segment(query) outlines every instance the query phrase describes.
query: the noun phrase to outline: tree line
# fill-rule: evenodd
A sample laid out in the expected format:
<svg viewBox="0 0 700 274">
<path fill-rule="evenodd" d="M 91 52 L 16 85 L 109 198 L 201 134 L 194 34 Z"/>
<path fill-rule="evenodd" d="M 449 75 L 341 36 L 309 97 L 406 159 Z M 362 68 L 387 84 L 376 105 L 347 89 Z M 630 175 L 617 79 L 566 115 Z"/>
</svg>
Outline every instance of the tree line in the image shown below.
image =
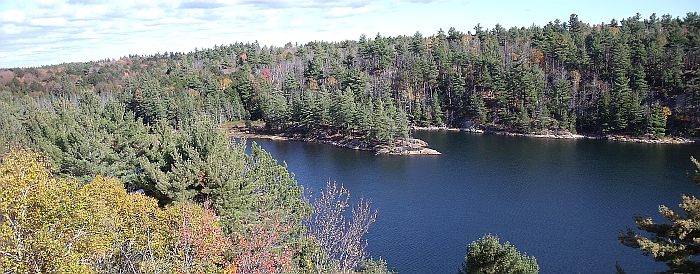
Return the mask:
<svg viewBox="0 0 700 274">
<path fill-rule="evenodd" d="M 554 20 L 543 26 L 505 28 L 499 24 L 490 29 L 478 25 L 472 30 L 464 32 L 451 28 L 426 37 L 419 33 L 409 36 L 386 37 L 378 34 L 373 38 L 362 35 L 359 39 L 336 42 L 315 41 L 302 45 L 262 46 L 257 43 L 237 43 L 183 53 L 164 52 L 146 56 L 128 56 L 121 59 L 4 70 L 0 74 L 0 89 L 14 93 L 48 95 L 84 88 L 106 96 L 131 96 L 129 107 L 148 124 L 164 116 L 175 120 L 178 114 L 166 113 L 169 105 L 179 106 L 189 99 L 196 110 L 203 110 L 217 122 L 244 120 L 263 120 L 269 129 L 310 131 L 329 128 L 348 135 L 354 134 L 373 141 L 383 142 L 408 135 L 405 125 L 461 127 L 466 122 L 474 122 L 483 127 L 509 131 L 534 132 L 548 130 L 594 134 L 619 134 L 660 137 L 667 134 L 698 137 L 700 94 L 697 75 L 700 22 L 697 12 L 690 12 L 683 18 L 651 15 L 644 20 L 640 14 L 618 21 L 591 24 L 583 22 L 573 13 L 567 21 Z"/>
</svg>

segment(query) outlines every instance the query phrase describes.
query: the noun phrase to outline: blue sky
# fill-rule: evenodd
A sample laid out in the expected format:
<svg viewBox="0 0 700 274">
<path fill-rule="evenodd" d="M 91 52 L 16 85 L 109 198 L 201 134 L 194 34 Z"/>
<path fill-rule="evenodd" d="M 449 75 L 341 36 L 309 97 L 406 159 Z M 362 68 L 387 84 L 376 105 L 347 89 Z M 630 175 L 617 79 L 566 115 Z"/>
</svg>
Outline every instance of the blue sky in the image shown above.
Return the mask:
<svg viewBox="0 0 700 274">
<path fill-rule="evenodd" d="M 633 1 L 591 0 L 573 2 L 548 0 L 536 1 L 475 1 L 387 0 L 383 1 L 311 0 L 296 1 L 278 0 L 157 0 L 153 1 L 133 0 L 0 0 L 0 67 L 24 67 L 121 57 L 131 54 L 151 54 L 168 51 L 183 52 L 237 42 L 252 42 L 256 40 L 262 45 L 282 46 L 288 42 L 303 44 L 312 40 L 339 41 L 350 39 L 357 40 L 362 33 L 372 38 L 378 33 L 385 36 L 412 35 L 418 30 L 427 37 L 441 28 L 446 31 L 451 27 L 464 32 L 471 31 L 478 22 L 485 28 L 493 28 L 498 22 L 506 28 L 536 25 L 542 26 L 556 19 L 566 21 L 573 12 L 583 21 L 589 23 L 609 22 L 614 18 L 620 20 L 640 13 L 646 19 L 654 12 L 658 15 L 667 14 L 683 18 L 687 12 L 700 11 L 700 0 Z"/>
</svg>

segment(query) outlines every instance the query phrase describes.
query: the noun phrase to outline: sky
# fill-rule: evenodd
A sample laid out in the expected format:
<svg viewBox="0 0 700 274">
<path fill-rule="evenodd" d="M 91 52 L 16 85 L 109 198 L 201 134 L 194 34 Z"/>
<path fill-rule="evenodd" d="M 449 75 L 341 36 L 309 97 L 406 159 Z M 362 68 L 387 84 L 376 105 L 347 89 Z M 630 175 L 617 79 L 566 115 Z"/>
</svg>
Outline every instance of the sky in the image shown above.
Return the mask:
<svg viewBox="0 0 700 274">
<path fill-rule="evenodd" d="M 384 0 L 380 1 L 318 0 L 289 1 L 284 0 L 22 0 L 0 0 L 0 68 L 26 67 L 119 58 L 128 55 L 146 55 L 168 52 L 189 52 L 194 50 L 239 42 L 258 42 L 262 45 L 284 46 L 287 42 L 302 44 L 312 41 L 331 41 L 356 40 L 364 33 L 371 39 L 379 33 L 384 36 L 413 35 L 417 30 L 427 37 L 442 29 L 446 32 L 451 26 L 462 32 L 472 31 L 477 24 L 489 29 L 500 23 L 505 28 L 516 27 L 543 26 L 556 19 L 566 22 L 573 12 L 584 22 L 593 24 L 625 19 L 639 13 L 646 19 L 653 13 L 683 18 L 687 13 L 700 11 L 700 1 L 696 0 L 580 0 L 575 2 L 547 0 L 534 1 L 468 0 Z"/>
</svg>

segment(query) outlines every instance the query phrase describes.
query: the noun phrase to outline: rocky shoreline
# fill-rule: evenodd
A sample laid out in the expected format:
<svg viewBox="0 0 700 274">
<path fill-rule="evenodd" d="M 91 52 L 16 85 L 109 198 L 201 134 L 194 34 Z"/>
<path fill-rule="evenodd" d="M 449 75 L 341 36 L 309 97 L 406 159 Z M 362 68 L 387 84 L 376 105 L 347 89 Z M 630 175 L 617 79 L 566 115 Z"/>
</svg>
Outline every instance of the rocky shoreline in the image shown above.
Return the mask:
<svg viewBox="0 0 700 274">
<path fill-rule="evenodd" d="M 405 139 L 400 139 L 392 146 L 377 144 L 372 144 L 358 138 L 349 137 L 339 134 L 329 134 L 325 132 L 316 132 L 309 135 L 277 133 L 241 131 L 229 131 L 227 133 L 230 138 L 244 138 L 265 139 L 287 141 L 298 141 L 309 142 L 332 145 L 338 147 L 366 151 L 374 151 L 376 155 L 440 155 L 441 153 L 436 150 L 429 148 L 427 143 L 422 140 L 413 138 Z"/>
<path fill-rule="evenodd" d="M 412 127 L 411 130 L 418 130 L 433 131 L 437 130 L 469 132 L 474 133 L 483 133 L 510 136 L 553 139 L 598 139 L 622 142 L 627 142 L 653 144 L 686 144 L 698 142 L 698 140 L 680 137 L 668 137 L 660 139 L 650 138 L 643 138 L 627 136 L 613 135 L 588 135 L 574 134 L 570 132 L 563 132 L 547 131 L 537 134 L 532 134 L 512 132 L 490 129 L 485 130 L 474 128 L 455 128 L 437 127 L 434 126 L 430 127 Z"/>
<path fill-rule="evenodd" d="M 332 145 L 338 147 L 366 151 L 374 151 L 376 155 L 441 155 L 439 151 L 429 148 L 426 142 L 417 138 L 400 139 L 392 146 L 366 142 L 360 138 L 347 136 L 340 134 L 333 134 L 323 131 L 315 132 L 307 135 L 301 134 L 278 133 L 259 131 L 254 131 L 228 130 L 227 135 L 232 138 L 265 139 L 287 141 L 298 141 L 309 142 Z M 424 131 L 454 131 L 469 132 L 477 134 L 495 134 L 499 135 L 523 137 L 553 139 L 599 139 L 620 142 L 626 142 L 650 144 L 685 144 L 694 143 L 698 140 L 679 137 L 669 137 L 661 139 L 630 137 L 631 136 L 608 135 L 584 135 L 561 131 L 545 131 L 535 134 L 511 132 L 497 129 L 489 129 L 483 130 L 475 127 L 467 128 L 451 128 L 430 126 L 432 127 L 411 127 L 411 130 Z"/>
</svg>

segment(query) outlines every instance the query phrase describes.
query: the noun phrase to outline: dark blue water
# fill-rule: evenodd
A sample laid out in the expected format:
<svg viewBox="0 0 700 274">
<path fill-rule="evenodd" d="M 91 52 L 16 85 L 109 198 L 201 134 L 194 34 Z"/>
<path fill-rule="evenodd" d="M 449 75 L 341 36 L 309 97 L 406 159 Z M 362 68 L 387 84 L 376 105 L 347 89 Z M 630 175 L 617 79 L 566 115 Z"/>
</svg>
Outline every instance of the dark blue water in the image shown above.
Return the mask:
<svg viewBox="0 0 700 274">
<path fill-rule="evenodd" d="M 624 246 L 617 241 L 617 232 L 635 226 L 632 218 L 636 214 L 649 215 L 661 221 L 657 205 L 665 204 L 677 210 L 681 193 L 697 195 L 700 191 L 685 175 L 694 168 L 689 156 L 700 157 L 700 145 L 654 145 L 621 143 L 602 140 L 556 140 L 449 132 L 417 132 L 413 134 L 444 154 L 432 156 L 376 156 L 372 153 L 301 142 L 255 140 L 277 159 L 286 162 L 298 181 L 308 189 L 317 190 L 329 180 L 344 184 L 354 198 L 362 196 L 370 198 L 378 212 L 377 222 L 370 228 L 368 251 L 372 257 L 384 259 L 401 273 L 455 273 L 462 262 L 469 243 L 489 233 L 499 236 L 504 241 L 509 241 L 521 251 L 536 257 L 542 273 L 614 273 L 616 261 L 629 273 L 649 273 L 664 270 L 666 266 L 635 250 Z"/>
</svg>

